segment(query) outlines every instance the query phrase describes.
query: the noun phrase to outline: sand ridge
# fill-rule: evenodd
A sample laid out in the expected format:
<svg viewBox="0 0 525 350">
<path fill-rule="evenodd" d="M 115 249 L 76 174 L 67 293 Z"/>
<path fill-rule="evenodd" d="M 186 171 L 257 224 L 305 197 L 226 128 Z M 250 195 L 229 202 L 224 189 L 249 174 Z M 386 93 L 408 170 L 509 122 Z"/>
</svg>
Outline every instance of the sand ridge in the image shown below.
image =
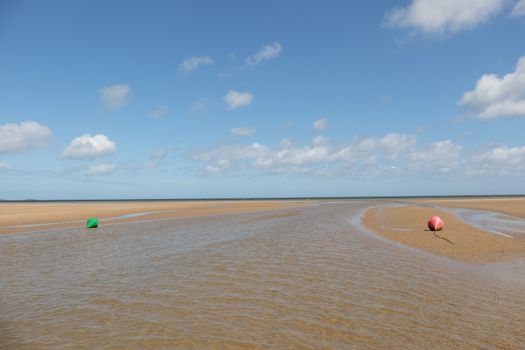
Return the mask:
<svg viewBox="0 0 525 350">
<path fill-rule="evenodd" d="M 413 205 L 408 205 L 394 207 L 378 207 L 369 209 L 363 216 L 363 224 L 385 238 L 438 255 L 467 263 L 478 264 L 507 260 L 512 258 L 525 256 L 525 236 L 520 235 L 510 238 L 493 234 L 474 227 L 464 222 L 451 213 L 444 210 Z M 458 207 L 489 210 L 497 206 L 498 212 L 509 213 L 505 208 L 498 207 L 497 201 L 489 204 L 474 202 L 464 205 L 461 201 L 456 202 L 447 202 L 446 204 L 455 203 Z M 427 226 L 428 219 L 434 215 L 439 215 L 446 222 L 444 230 L 437 232 L 430 231 Z M 521 208 L 512 212 L 521 213 Z M 443 204 L 432 201 L 433 204 Z"/>
<path fill-rule="evenodd" d="M 123 201 L 107 202 L 56 202 L 0 203 L 0 234 L 18 233 L 45 230 L 55 228 L 70 228 L 74 227 L 83 228 L 88 217 L 99 217 L 101 225 L 135 221 L 171 218 L 215 215 L 262 211 L 292 208 L 298 208 L 317 204 L 317 201 L 301 200 L 248 200 L 214 201 L 161 201 L 127 202 Z M 139 216 L 113 219 L 117 217 L 130 214 Z"/>
</svg>

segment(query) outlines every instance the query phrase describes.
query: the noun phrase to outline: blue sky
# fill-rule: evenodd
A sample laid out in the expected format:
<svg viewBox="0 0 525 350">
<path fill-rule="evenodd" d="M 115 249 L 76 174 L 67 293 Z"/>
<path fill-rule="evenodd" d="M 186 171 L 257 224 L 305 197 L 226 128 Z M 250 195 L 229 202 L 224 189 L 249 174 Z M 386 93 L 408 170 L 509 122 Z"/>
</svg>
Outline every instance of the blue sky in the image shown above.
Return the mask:
<svg viewBox="0 0 525 350">
<path fill-rule="evenodd" d="M 464 0 L 438 2 L 429 0 L 356 2 L 334 1 L 285 2 L 205 1 L 0 1 L 0 199 L 69 199 L 328 196 L 489 194 L 525 193 L 525 0 Z"/>
</svg>

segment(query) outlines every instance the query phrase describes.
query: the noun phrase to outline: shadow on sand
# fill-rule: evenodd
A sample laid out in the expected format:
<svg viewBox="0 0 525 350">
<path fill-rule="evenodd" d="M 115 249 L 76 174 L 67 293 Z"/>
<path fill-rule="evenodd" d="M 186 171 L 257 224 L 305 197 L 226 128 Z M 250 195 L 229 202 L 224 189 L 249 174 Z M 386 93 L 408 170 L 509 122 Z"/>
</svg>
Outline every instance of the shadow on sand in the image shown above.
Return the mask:
<svg viewBox="0 0 525 350">
<path fill-rule="evenodd" d="M 441 236 L 436 233 L 436 231 L 433 231 L 429 229 L 425 229 L 425 231 L 430 232 L 432 232 L 434 236 L 443 240 L 444 240 L 453 245 L 455 245 L 455 243 L 446 238 Z"/>
</svg>

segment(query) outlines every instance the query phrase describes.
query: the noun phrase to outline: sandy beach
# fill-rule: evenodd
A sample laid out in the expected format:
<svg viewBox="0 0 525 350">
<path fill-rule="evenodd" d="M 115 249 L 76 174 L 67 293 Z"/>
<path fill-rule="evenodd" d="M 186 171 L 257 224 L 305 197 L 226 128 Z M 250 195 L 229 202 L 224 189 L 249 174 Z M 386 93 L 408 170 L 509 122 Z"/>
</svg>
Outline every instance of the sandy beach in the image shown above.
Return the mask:
<svg viewBox="0 0 525 350">
<path fill-rule="evenodd" d="M 87 217 L 99 217 L 101 226 L 125 222 L 170 218 L 215 215 L 263 211 L 290 208 L 297 208 L 314 205 L 318 202 L 312 201 L 258 200 L 234 201 L 170 201 L 96 202 L 63 202 L 29 203 L 0 203 L 0 234 L 8 234 L 44 230 L 54 228 L 84 228 Z"/>
<path fill-rule="evenodd" d="M 434 199 L 414 200 L 407 204 L 397 207 L 389 207 L 371 208 L 363 215 L 363 222 L 370 229 L 385 238 L 438 255 L 467 263 L 480 264 L 502 261 L 525 256 L 525 237 L 518 235 L 511 237 L 507 237 L 488 232 L 470 225 L 461 220 L 453 214 L 444 210 L 428 207 L 418 206 L 429 204 L 452 208 L 464 208 L 496 212 L 525 219 L 525 198 L 477 198 L 475 199 Z M 434 233 L 427 228 L 427 220 L 434 215 L 438 215 L 443 218 L 446 224 L 444 230 Z"/>
<path fill-rule="evenodd" d="M 525 198 L 459 198 L 398 200 L 399 207 L 382 207 L 370 208 L 363 216 L 363 222 L 367 227 L 383 237 L 434 254 L 469 263 L 478 264 L 501 261 L 517 257 L 525 256 L 525 238 L 520 235 L 511 238 L 497 235 L 472 226 L 463 221 L 450 212 L 429 206 L 433 205 L 445 208 L 466 208 L 496 212 L 519 218 L 525 218 Z M 229 201 L 148 201 L 80 202 L 0 203 L 0 234 L 7 234 L 46 230 L 58 228 L 84 228 L 86 217 L 99 217 L 101 226 L 126 222 L 184 217 L 189 217 L 291 209 L 267 214 L 268 218 L 289 217 L 297 214 L 294 209 L 318 204 L 322 201 L 308 200 L 254 200 L 252 201 L 233 200 Z M 446 222 L 445 229 L 435 234 L 429 231 L 426 225 L 428 218 L 434 215 L 440 215 Z"/>
</svg>

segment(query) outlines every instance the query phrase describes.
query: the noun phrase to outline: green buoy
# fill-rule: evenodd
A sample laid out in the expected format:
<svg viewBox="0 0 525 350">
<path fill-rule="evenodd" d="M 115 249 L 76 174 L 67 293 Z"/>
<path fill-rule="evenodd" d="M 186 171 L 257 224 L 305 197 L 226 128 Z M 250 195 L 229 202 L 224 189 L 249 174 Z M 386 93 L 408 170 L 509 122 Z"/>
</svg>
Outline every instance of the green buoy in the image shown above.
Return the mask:
<svg viewBox="0 0 525 350">
<path fill-rule="evenodd" d="M 89 228 L 94 228 L 98 227 L 98 218 L 88 218 L 86 223 L 86 227 Z"/>
</svg>

